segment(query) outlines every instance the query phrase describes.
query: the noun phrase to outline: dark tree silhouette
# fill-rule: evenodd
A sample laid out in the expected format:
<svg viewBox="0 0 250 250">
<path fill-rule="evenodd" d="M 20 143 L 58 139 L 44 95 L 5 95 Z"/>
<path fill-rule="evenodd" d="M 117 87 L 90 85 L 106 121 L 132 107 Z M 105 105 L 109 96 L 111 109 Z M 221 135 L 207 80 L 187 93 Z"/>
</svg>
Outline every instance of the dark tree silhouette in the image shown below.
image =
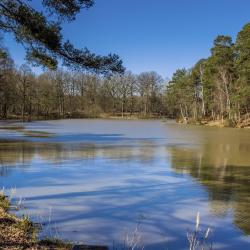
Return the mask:
<svg viewBox="0 0 250 250">
<path fill-rule="evenodd" d="M 84 8 L 87 9 L 94 5 L 94 0 L 41 0 L 42 10 L 37 10 L 32 7 L 32 0 L 0 0 L 0 29 L 5 32 L 8 32 L 13 34 L 17 42 L 22 44 L 26 50 L 26 58 L 35 65 L 42 65 L 50 69 L 56 69 L 60 58 L 64 64 L 76 68 L 80 68 L 104 74 L 113 73 L 113 72 L 122 73 L 124 72 L 124 68 L 122 64 L 122 60 L 116 54 L 110 54 L 106 56 L 100 56 L 90 52 L 87 48 L 81 49 L 76 49 L 69 41 L 64 39 L 61 30 L 61 26 L 62 22 L 67 21 L 69 22 L 75 19 L 76 14 Z"/>
</svg>

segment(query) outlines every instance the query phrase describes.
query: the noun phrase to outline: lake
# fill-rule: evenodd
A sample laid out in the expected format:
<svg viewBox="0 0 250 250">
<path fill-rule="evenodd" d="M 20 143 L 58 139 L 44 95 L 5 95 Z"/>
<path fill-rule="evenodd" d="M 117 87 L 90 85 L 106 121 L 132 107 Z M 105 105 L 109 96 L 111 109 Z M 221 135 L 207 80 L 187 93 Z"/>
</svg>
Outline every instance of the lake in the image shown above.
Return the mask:
<svg viewBox="0 0 250 250">
<path fill-rule="evenodd" d="M 200 212 L 202 228 L 212 227 L 211 239 L 214 249 L 250 249 L 250 130 L 177 125 L 173 122 L 151 121 L 91 120 L 79 120 L 42 121 L 26 123 L 1 122 L 0 126 L 10 126 L 0 130 L 0 185 L 7 189 L 16 188 L 16 200 L 20 197 L 24 198 L 23 207 L 17 214 L 28 214 L 33 220 L 44 225 L 41 236 L 55 236 L 71 241 L 112 246 L 121 246 L 128 235 L 138 228 L 140 237 L 140 244 L 145 246 L 145 249 L 188 249 L 187 232 L 195 228 L 196 213 Z"/>
</svg>

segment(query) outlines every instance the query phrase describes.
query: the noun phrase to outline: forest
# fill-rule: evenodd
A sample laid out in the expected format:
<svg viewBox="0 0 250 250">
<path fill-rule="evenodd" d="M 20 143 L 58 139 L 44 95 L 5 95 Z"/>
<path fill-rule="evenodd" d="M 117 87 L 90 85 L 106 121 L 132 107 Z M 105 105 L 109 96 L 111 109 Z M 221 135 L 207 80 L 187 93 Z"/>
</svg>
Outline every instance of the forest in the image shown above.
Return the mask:
<svg viewBox="0 0 250 250">
<path fill-rule="evenodd" d="M 144 118 L 165 117 L 178 119 L 184 122 L 193 122 L 219 120 L 231 126 L 249 124 L 250 94 L 250 24 L 248 22 L 238 34 L 235 42 L 230 36 L 220 35 L 215 38 L 210 56 L 206 59 L 200 59 L 191 69 L 177 69 L 170 80 L 165 80 L 155 72 L 144 72 L 137 75 L 128 71 L 109 74 L 96 73 L 85 70 L 62 68 L 46 70 L 40 74 L 35 74 L 27 64 L 16 67 L 7 50 L 2 43 L 0 53 L 0 115 L 1 119 L 17 118 L 25 120 L 37 119 L 74 118 L 111 116 Z"/>
<path fill-rule="evenodd" d="M 228 125 L 233 126 L 241 123 L 241 126 L 248 125 L 249 121 L 248 116 L 250 105 L 250 25 L 248 22 L 238 34 L 235 43 L 230 36 L 220 35 L 215 38 L 211 51 L 211 55 L 206 59 L 200 59 L 190 70 L 182 69 L 178 69 L 174 74 L 167 88 L 166 92 L 167 114 L 176 117 L 181 117 L 184 121 L 189 120 L 199 121 L 200 120 L 216 120 L 227 121 Z"/>
<path fill-rule="evenodd" d="M 135 116 L 142 117 L 159 116 L 163 114 L 163 104 L 162 79 L 156 72 L 149 72 L 143 73 L 137 76 L 129 72 L 121 75 L 116 74 L 111 76 L 105 76 L 74 71 L 69 72 L 65 70 L 59 69 L 55 71 L 48 71 L 38 75 L 33 74 L 28 65 L 23 65 L 17 70 L 12 61 L 7 53 L 2 52 L 1 69 L 0 104 L 1 118 L 5 119 L 12 118 L 19 118 L 25 120 L 38 119 L 81 118 L 94 118 L 102 115 L 113 116 Z"/>
</svg>

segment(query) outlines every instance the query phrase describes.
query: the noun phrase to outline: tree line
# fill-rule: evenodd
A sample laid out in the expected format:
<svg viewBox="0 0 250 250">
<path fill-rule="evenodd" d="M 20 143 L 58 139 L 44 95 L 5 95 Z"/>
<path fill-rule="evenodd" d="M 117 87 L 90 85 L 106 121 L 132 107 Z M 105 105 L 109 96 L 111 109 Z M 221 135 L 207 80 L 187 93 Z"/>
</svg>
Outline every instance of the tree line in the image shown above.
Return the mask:
<svg viewBox="0 0 250 250">
<path fill-rule="evenodd" d="M 20 118 L 24 120 L 39 119 L 46 119 L 70 117 L 74 118 L 87 117 L 99 117 L 104 114 L 111 116 L 118 116 L 157 117 L 164 114 L 164 96 L 163 79 L 155 72 L 146 72 L 136 75 L 130 72 L 125 72 L 124 74 L 102 75 L 91 73 L 61 69 L 53 70 L 49 70 L 39 75 L 34 74 L 28 65 L 23 65 L 19 68 L 15 67 L 13 61 L 6 50 L 2 47 L 0 58 L 0 116 L 2 119 L 13 118 Z"/>
<path fill-rule="evenodd" d="M 210 56 L 206 59 L 201 59 L 190 69 L 177 69 L 170 81 L 164 81 L 160 75 L 155 72 L 146 72 L 136 75 L 128 71 L 109 74 L 100 74 L 84 69 L 63 69 L 47 70 L 39 75 L 34 74 L 26 64 L 17 69 L 8 52 L 4 47 L 0 45 L 0 117 L 5 119 L 13 117 L 18 117 L 24 119 L 30 119 L 34 118 L 43 119 L 71 117 L 99 117 L 103 115 L 116 116 L 157 117 L 164 116 L 189 121 L 220 120 L 229 122 L 233 126 L 245 120 L 249 121 L 250 97 L 250 22 L 239 32 L 235 41 L 229 36 L 219 35 L 214 41 Z"/>
<path fill-rule="evenodd" d="M 191 120 L 214 119 L 228 121 L 234 125 L 242 120 L 248 118 L 250 107 L 250 24 L 248 22 L 238 34 L 235 43 L 230 36 L 220 35 L 215 38 L 211 51 L 211 55 L 206 59 L 201 59 L 190 69 L 178 69 L 174 74 L 168 86 L 166 93 L 167 113 L 175 117 L 179 117 L 186 121 Z"/>
</svg>

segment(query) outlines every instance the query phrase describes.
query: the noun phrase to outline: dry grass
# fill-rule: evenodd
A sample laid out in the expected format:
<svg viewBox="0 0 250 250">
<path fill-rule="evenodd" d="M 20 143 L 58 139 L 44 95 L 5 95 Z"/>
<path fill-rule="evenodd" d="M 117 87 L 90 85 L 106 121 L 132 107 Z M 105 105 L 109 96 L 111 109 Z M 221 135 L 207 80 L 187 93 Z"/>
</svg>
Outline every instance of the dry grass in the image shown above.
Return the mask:
<svg viewBox="0 0 250 250">
<path fill-rule="evenodd" d="M 11 206 L 10 199 L 1 192 L 0 195 L 0 249 L 5 250 L 20 250 L 27 249 L 34 250 L 38 249 L 45 250 L 54 249 L 65 250 L 72 249 L 72 245 L 61 241 L 57 239 L 50 239 L 52 240 L 47 239 L 40 241 L 38 240 L 37 236 L 39 229 L 31 222 L 27 216 L 23 216 L 21 219 L 8 212 Z"/>
<path fill-rule="evenodd" d="M 212 244 L 209 239 L 211 233 L 211 229 L 208 227 L 204 232 L 200 227 L 200 214 L 198 211 L 196 218 L 196 223 L 195 230 L 191 231 L 190 230 L 187 234 L 187 238 L 189 243 L 189 250 L 211 250 L 213 249 Z"/>
</svg>

